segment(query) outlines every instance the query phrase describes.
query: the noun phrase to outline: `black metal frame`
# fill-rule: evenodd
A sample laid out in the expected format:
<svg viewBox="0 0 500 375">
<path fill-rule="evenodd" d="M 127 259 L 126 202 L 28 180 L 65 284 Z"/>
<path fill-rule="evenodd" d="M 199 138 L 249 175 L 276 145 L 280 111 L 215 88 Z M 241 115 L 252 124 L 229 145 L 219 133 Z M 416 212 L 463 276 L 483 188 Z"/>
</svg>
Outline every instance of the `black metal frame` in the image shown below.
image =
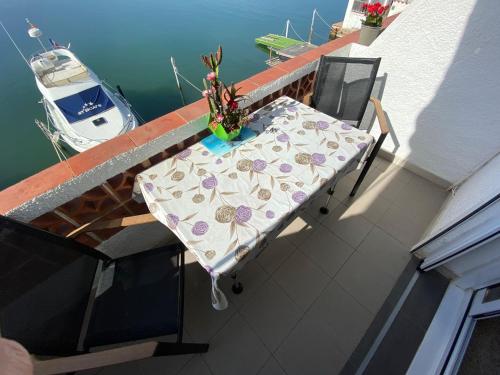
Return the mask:
<svg viewBox="0 0 500 375">
<path fill-rule="evenodd" d="M 380 149 L 382 145 L 382 144 L 387 136 L 387 134 L 381 134 L 378 139 L 375 145 L 366 161 L 362 171 L 358 177 L 358 178 L 350 194 L 350 197 L 353 197 L 356 193 L 369 170 Z"/>
<path fill-rule="evenodd" d="M 158 342 L 158 343 L 153 355 L 153 357 L 171 355 L 177 355 L 195 353 L 204 353 L 208 351 L 209 345 L 208 343 L 183 343 L 183 336 L 184 295 L 185 277 L 185 247 L 180 247 L 178 256 L 179 276 L 179 280 L 178 297 L 179 301 L 178 310 L 178 326 L 177 339 L 175 343 L 165 342 Z"/>
<path fill-rule="evenodd" d="M 319 77 L 324 69 L 326 69 L 326 62 L 335 62 L 349 64 L 349 63 L 356 64 L 371 64 L 373 68 L 369 78 L 370 85 L 371 89 L 368 91 L 366 96 L 363 101 L 365 103 L 360 110 L 360 112 L 357 117 L 357 126 L 354 127 L 359 127 L 366 110 L 368 103 L 377 75 L 378 69 L 382 58 L 354 58 L 350 57 L 330 56 L 322 55 L 319 62 L 317 70 L 316 77 Z M 318 81 L 315 79 L 313 91 L 313 95 L 311 99 L 311 104 L 314 109 L 316 105 L 319 93 L 317 91 Z"/>
</svg>

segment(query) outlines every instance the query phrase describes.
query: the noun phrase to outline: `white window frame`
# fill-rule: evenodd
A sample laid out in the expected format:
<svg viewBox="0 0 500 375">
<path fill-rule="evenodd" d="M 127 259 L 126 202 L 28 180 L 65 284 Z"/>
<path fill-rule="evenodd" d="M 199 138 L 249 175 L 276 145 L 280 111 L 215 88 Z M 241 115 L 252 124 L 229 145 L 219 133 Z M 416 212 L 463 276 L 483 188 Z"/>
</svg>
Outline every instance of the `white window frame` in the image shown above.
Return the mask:
<svg viewBox="0 0 500 375">
<path fill-rule="evenodd" d="M 481 289 L 474 292 L 472 288 L 465 290 L 457 286 L 457 282 L 452 282 L 448 288 L 438 309 L 414 357 L 406 374 L 411 375 L 431 374 L 456 375 L 460 367 L 462 360 L 475 327 L 477 320 L 500 316 L 500 299 L 487 302 L 483 302 L 488 288 Z M 498 285 L 498 279 L 490 284 L 491 285 Z M 476 272 L 481 273 L 481 268 Z"/>
</svg>

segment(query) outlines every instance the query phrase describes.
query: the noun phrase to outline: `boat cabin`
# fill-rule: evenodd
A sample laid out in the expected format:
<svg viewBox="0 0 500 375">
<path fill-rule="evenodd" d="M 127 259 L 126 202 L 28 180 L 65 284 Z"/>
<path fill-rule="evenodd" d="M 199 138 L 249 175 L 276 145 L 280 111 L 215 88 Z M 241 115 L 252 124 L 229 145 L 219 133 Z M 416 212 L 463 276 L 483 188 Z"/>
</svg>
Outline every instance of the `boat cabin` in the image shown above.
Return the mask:
<svg viewBox="0 0 500 375">
<path fill-rule="evenodd" d="M 75 55 L 65 48 L 60 48 L 37 54 L 32 57 L 30 61 L 30 65 L 40 81 L 46 88 L 61 86 L 83 80 L 88 77 L 88 69 L 77 59 Z"/>
</svg>

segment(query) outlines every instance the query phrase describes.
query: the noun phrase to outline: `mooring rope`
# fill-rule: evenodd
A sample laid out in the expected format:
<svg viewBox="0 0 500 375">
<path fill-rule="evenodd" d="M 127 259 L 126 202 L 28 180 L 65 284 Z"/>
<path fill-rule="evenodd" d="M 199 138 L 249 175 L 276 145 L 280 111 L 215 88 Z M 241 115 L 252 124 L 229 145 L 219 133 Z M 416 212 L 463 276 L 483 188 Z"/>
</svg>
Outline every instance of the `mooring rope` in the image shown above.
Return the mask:
<svg viewBox="0 0 500 375">
<path fill-rule="evenodd" d="M 302 42 L 307 42 L 302 38 L 301 38 L 299 34 L 296 31 L 293 26 L 292 22 L 290 22 L 290 26 L 292 30 L 295 34 Z"/>
<path fill-rule="evenodd" d="M 324 20 L 322 16 L 316 11 L 316 14 L 321 21 L 330 29 L 331 29 L 332 25 L 328 23 L 328 22 Z"/>
<path fill-rule="evenodd" d="M 177 75 L 187 82 L 188 84 L 198 91 L 198 92 L 203 93 L 203 91 L 191 82 L 186 78 L 177 70 Z"/>
</svg>

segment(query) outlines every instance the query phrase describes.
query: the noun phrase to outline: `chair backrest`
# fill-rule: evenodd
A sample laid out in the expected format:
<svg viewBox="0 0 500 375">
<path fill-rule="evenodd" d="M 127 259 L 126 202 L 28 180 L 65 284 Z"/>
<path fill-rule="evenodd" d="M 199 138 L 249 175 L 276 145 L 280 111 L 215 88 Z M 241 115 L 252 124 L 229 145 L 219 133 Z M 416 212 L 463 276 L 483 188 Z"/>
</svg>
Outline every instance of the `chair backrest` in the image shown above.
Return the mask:
<svg viewBox="0 0 500 375">
<path fill-rule="evenodd" d="M 322 56 L 319 63 L 316 76 L 312 102 L 313 107 L 319 111 L 341 120 L 355 122 L 351 124 L 358 127 L 364 115 L 376 77 L 381 59 L 356 58 L 329 56 Z"/>
<path fill-rule="evenodd" d="M 109 259 L 108 257 L 73 240 L 66 239 L 13 220 L 0 216 L 0 331 L 2 336 L 18 341 L 34 354 L 47 355 L 64 355 L 76 353 L 81 328 L 99 259 Z"/>
</svg>

